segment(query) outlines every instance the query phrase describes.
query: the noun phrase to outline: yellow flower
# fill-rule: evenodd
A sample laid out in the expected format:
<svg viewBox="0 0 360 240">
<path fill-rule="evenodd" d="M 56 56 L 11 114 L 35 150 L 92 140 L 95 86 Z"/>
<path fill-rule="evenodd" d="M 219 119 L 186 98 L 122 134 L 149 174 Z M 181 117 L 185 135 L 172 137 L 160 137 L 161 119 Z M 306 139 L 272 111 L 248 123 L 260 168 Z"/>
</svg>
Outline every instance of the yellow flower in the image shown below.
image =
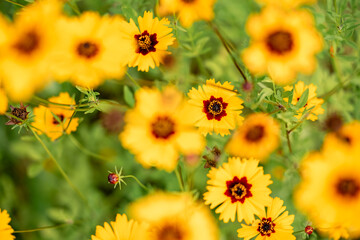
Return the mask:
<svg viewBox="0 0 360 240">
<path fill-rule="evenodd" d="M 5 114 L 8 108 L 8 100 L 6 94 L 4 90 L 0 88 L 0 115 L 3 114 Z"/>
<path fill-rule="evenodd" d="M 258 2 L 262 4 L 271 5 L 282 8 L 287 9 L 295 8 L 301 5 L 306 4 L 312 4 L 317 2 L 317 0 L 276 0 L 278 1 L 270 0 L 255 0 Z"/>
<path fill-rule="evenodd" d="M 314 225 L 330 230 L 325 232 L 330 233 L 332 228 L 338 232 L 333 236 L 338 236 L 343 235 L 346 230 L 350 237 L 355 238 L 360 236 L 360 224 L 358 217 L 360 210 L 360 152 L 344 152 L 342 148 L 328 148 L 320 152 L 314 152 L 304 159 L 301 169 L 303 180 L 295 193 L 295 202 L 299 208 L 307 214 Z"/>
<path fill-rule="evenodd" d="M 202 239 L 211 240 L 215 240 L 219 239 L 217 226 L 211 213 L 203 204 L 195 202 L 190 194 L 184 193 L 180 194 L 162 193 L 155 193 L 139 200 L 130 206 L 130 214 L 137 220 L 143 221 L 149 224 L 150 233 L 148 238 L 143 239 L 146 240 L 173 240 L 177 239 L 186 240 L 197 240 Z"/>
<path fill-rule="evenodd" d="M 74 111 L 71 107 L 58 106 L 54 104 L 48 107 L 40 106 L 34 109 L 35 120 L 31 125 L 35 127 L 40 130 L 36 130 L 38 134 L 45 134 L 53 141 L 62 136 L 64 133 L 69 134 L 77 129 L 78 123 L 79 118 L 72 118 Z M 53 97 L 48 99 L 49 102 L 62 104 L 75 105 L 75 101 L 71 98 L 67 92 L 61 94 L 57 97 Z"/>
<path fill-rule="evenodd" d="M 256 236 L 256 239 L 267 240 L 295 240 L 296 238 L 293 234 L 293 228 L 291 225 L 294 220 L 294 215 L 288 215 L 288 211 L 284 212 L 286 208 L 283 204 L 283 201 L 279 199 L 281 198 L 275 197 L 267 209 L 266 215 L 264 210 L 262 214 L 258 215 L 259 219 L 256 220 L 249 226 L 241 224 L 242 228 L 238 229 L 238 237 L 248 240 Z"/>
<path fill-rule="evenodd" d="M 136 221 L 132 220 L 128 220 L 126 215 L 124 213 L 123 215 L 117 214 L 116 220 L 111 222 L 110 225 L 106 222 L 104 223 L 104 227 L 100 226 L 96 226 L 96 234 L 91 236 L 91 240 L 142 240 L 146 239 L 148 232 L 146 224 L 140 223 Z"/>
<path fill-rule="evenodd" d="M 119 30 L 127 41 L 125 45 L 130 51 L 128 67 L 138 67 L 138 71 L 148 71 L 149 67 L 154 68 L 159 65 L 165 55 L 171 52 L 166 51 L 169 45 L 172 45 L 175 39 L 171 33 L 172 29 L 166 26 L 171 23 L 165 18 L 160 19 L 156 18 L 153 18 L 153 13 L 146 11 L 143 17 L 139 17 L 138 21 L 140 29 L 136 26 L 133 20 L 131 18 L 129 23 L 123 22 L 119 27 L 118 32 Z"/>
<path fill-rule="evenodd" d="M 56 64 L 54 64 L 52 69 L 56 77 L 61 80 L 71 79 L 74 84 L 90 88 L 94 88 L 101 84 L 107 78 L 115 78 L 119 79 L 124 75 L 125 71 L 126 60 L 129 54 L 127 49 L 131 46 L 126 46 L 126 42 L 122 37 L 118 29 L 124 20 L 119 17 L 99 16 L 99 14 L 94 12 L 87 12 L 82 14 L 79 18 L 64 19 L 58 23 L 57 31 L 61 32 L 61 40 L 56 53 Z"/>
<path fill-rule="evenodd" d="M 209 21 L 213 19 L 214 15 L 213 6 L 216 0 L 160 0 L 158 12 L 159 10 L 160 15 L 165 15 L 175 13 L 177 13 L 181 23 L 185 27 L 189 27 L 196 21 L 200 20 L 204 20 Z"/>
<path fill-rule="evenodd" d="M 230 220 L 234 222 L 236 213 L 237 215 L 237 219 L 240 223 L 243 219 L 248 224 L 255 220 L 254 215 L 258 215 L 261 214 L 265 206 L 268 206 L 271 202 L 271 197 L 268 195 L 272 192 L 267 186 L 272 183 L 269 174 L 264 175 L 263 168 L 258 166 L 259 161 L 254 159 L 229 158 L 229 162 L 224 164 L 218 169 L 212 168 L 208 174 L 209 179 L 207 188 L 208 192 L 204 193 L 205 204 L 210 204 L 210 208 L 212 209 L 219 206 L 215 211 L 217 213 L 221 213 L 219 219 L 224 221 L 226 223 Z"/>
<path fill-rule="evenodd" d="M 53 63 L 51 58 L 53 48 L 57 41 L 57 37 L 53 30 L 55 21 L 60 17 L 61 11 L 61 6 L 60 1 L 52 0 L 40 0 L 22 9 L 20 13 L 15 16 L 15 22 L 11 25 L 6 27 L 7 35 L 1 47 L 0 69 L 3 76 L 4 87 L 10 99 L 20 102 L 29 100 L 29 99 L 35 91 L 41 89 L 50 79 L 49 64 Z"/>
<path fill-rule="evenodd" d="M 191 127 L 189 112 L 186 104 L 181 93 L 172 87 L 167 87 L 162 93 L 157 89 L 140 89 L 136 94 L 136 104 L 135 109 L 131 110 L 126 113 L 125 120 L 126 124 L 123 131 L 120 135 L 120 139 L 124 147 L 128 149 L 136 155 L 136 160 L 140 162 L 143 166 L 148 168 L 152 166 L 169 171 L 175 170 L 180 152 L 186 155 L 193 154 L 200 154 L 205 146 L 205 142 L 202 136 L 196 130 Z"/>
<path fill-rule="evenodd" d="M 324 113 L 324 109 L 321 106 L 324 101 L 320 98 L 317 98 L 316 90 L 317 88 L 314 84 L 306 85 L 302 81 L 298 81 L 295 86 L 295 87 L 291 104 L 296 105 L 300 99 L 302 95 L 307 89 L 309 90 L 308 99 L 305 105 L 297 111 L 297 115 L 294 116 L 298 119 L 302 119 L 301 118 L 305 109 L 307 109 L 314 108 L 308 112 L 308 117 L 307 115 L 306 119 L 314 121 L 318 119 L 318 115 Z M 287 86 L 283 88 L 286 91 L 292 91 L 294 87 L 290 86 Z M 284 98 L 285 101 L 288 102 L 288 98 Z"/>
<path fill-rule="evenodd" d="M 1 208 L 0 211 L 0 239 L 3 240 L 12 240 L 16 238 L 11 234 L 14 232 L 14 231 L 12 227 L 8 224 L 10 223 L 11 219 L 9 216 L 9 215 L 6 210 L 1 211 Z"/>
<path fill-rule="evenodd" d="M 360 151 L 360 122 L 358 121 L 354 121 L 352 122 L 347 124 L 343 126 L 336 132 L 332 133 L 328 133 L 326 137 L 325 138 L 323 147 L 326 152 L 326 149 L 341 149 L 345 152 L 347 152 L 352 153 L 356 151 Z"/>
<path fill-rule="evenodd" d="M 219 82 L 215 82 L 214 78 L 206 81 L 206 85 L 203 85 L 197 89 L 193 88 L 189 91 L 188 95 L 190 99 L 189 102 L 193 107 L 191 110 L 191 115 L 194 122 L 195 126 L 199 127 L 200 132 L 205 135 L 208 133 L 212 134 L 213 131 L 220 134 L 221 136 L 230 134 L 230 130 L 235 128 L 238 123 L 242 122 L 243 118 L 240 116 L 243 102 L 240 98 L 237 97 L 237 93 L 232 89 L 234 88 L 228 81 L 223 84 Z"/>
<path fill-rule="evenodd" d="M 245 157 L 249 158 L 252 157 L 262 160 L 264 160 L 270 153 L 276 149 L 279 143 L 279 137 L 280 131 L 279 124 L 271 117 L 263 113 L 255 113 L 248 116 L 240 127 L 236 131 L 233 136 L 227 144 L 226 149 L 229 153 L 236 156 Z"/>
<path fill-rule="evenodd" d="M 316 60 L 314 55 L 322 49 L 322 41 L 320 36 L 314 27 L 314 23 L 312 15 L 305 10 L 287 11 L 271 7 L 267 7 L 262 10 L 260 14 L 255 14 L 250 17 L 246 25 L 246 29 L 251 38 L 251 45 L 243 52 L 242 57 L 245 64 L 252 73 L 257 74 L 269 74 L 276 84 L 286 84 L 294 80 L 297 72 L 308 74 L 312 73 L 316 66 Z"/>
</svg>

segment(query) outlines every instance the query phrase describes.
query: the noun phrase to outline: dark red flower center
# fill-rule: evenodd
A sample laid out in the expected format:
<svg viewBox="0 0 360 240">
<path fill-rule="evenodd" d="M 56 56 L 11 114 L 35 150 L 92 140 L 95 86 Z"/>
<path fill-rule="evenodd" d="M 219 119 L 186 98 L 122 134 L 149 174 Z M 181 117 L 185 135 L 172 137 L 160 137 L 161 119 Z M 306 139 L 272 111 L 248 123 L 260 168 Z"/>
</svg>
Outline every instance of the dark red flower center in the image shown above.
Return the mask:
<svg viewBox="0 0 360 240">
<path fill-rule="evenodd" d="M 248 130 L 245 136 L 246 139 L 251 142 L 257 142 L 263 138 L 265 131 L 264 126 L 260 125 L 257 125 L 253 126 L 249 129 Z"/>
<path fill-rule="evenodd" d="M 92 42 L 87 41 L 79 44 L 77 48 L 77 52 L 81 57 L 85 58 L 90 59 L 94 57 L 98 54 L 99 50 L 99 48 L 97 44 Z"/>
<path fill-rule="evenodd" d="M 16 49 L 23 54 L 29 55 L 33 52 L 39 47 L 40 43 L 40 38 L 38 34 L 33 30 L 26 33 L 15 43 L 14 48 Z"/>
<path fill-rule="evenodd" d="M 283 54 L 290 52 L 293 48 L 293 39 L 292 35 L 288 32 L 284 31 L 278 31 L 269 35 L 266 40 L 266 43 L 268 47 L 273 53 L 280 54 L 280 55 Z"/>
<path fill-rule="evenodd" d="M 275 229 L 274 228 L 276 224 L 272 222 L 272 219 L 270 218 L 262 218 L 261 222 L 259 222 L 257 230 L 261 235 L 261 236 L 265 236 L 270 237 L 271 233 L 275 233 Z"/>
<path fill-rule="evenodd" d="M 166 225 L 161 227 L 157 232 L 156 237 L 157 240 L 180 240 L 184 239 L 185 234 L 183 230 L 180 226 L 173 224 L 166 224 Z"/>
<path fill-rule="evenodd" d="M 238 201 L 242 203 L 244 203 L 245 199 L 253 196 L 250 190 L 251 190 L 252 184 L 249 184 L 246 177 L 242 177 L 240 180 L 236 175 L 233 179 L 234 180 L 226 181 L 227 189 L 224 194 L 229 197 L 231 198 L 231 202 L 234 203 Z"/>
<path fill-rule="evenodd" d="M 208 120 L 216 119 L 216 120 L 220 121 L 222 117 L 226 116 L 227 115 L 226 110 L 225 110 L 228 105 L 228 103 L 223 102 L 223 101 L 222 97 L 216 98 L 213 96 L 211 96 L 209 100 L 204 100 L 203 103 L 203 111 L 206 115 Z"/>
<path fill-rule="evenodd" d="M 156 52 L 156 48 L 155 47 L 157 44 L 158 43 L 157 38 L 157 34 L 155 33 L 150 35 L 147 31 L 144 31 L 142 34 L 138 34 L 134 36 L 137 42 L 138 50 L 137 48 L 136 53 L 139 53 L 145 56 L 146 55 L 150 52 Z"/>
<path fill-rule="evenodd" d="M 52 123 L 56 125 L 57 125 L 63 122 L 64 118 L 65 118 L 63 114 L 58 114 L 60 115 L 56 115 L 60 121 L 60 123 L 54 116 L 53 118 L 53 122 Z"/>
<path fill-rule="evenodd" d="M 168 138 L 175 133 L 175 123 L 170 118 L 166 116 L 161 116 L 163 117 L 157 117 L 157 119 L 151 124 L 152 134 L 157 138 L 166 139 Z"/>
<path fill-rule="evenodd" d="M 337 192 L 344 197 L 347 197 L 354 198 L 358 196 L 360 192 L 360 184 L 355 179 L 349 178 L 343 178 L 345 179 L 341 179 L 337 182 L 336 187 Z"/>
</svg>

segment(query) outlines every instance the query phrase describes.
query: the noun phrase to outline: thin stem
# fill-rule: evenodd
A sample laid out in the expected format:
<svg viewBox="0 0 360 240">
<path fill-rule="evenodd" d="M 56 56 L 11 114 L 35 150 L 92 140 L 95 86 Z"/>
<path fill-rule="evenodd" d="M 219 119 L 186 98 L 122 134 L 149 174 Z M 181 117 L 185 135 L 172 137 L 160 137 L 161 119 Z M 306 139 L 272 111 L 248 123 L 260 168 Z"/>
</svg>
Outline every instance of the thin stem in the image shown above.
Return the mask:
<svg viewBox="0 0 360 240">
<path fill-rule="evenodd" d="M 88 155 L 99 159 L 102 160 L 107 161 L 108 159 L 102 156 L 92 152 L 87 149 L 81 145 L 81 144 L 73 135 L 69 134 L 68 136 L 73 143 L 79 150 Z"/>
<path fill-rule="evenodd" d="M 179 164 L 178 166 L 175 170 L 175 173 L 177 177 L 177 181 L 178 180 L 181 191 L 184 191 L 185 190 L 184 183 L 181 172 L 181 168 Z"/>
<path fill-rule="evenodd" d="M 246 84 L 248 81 L 248 80 L 242 69 L 240 67 L 235 58 L 231 52 L 230 48 L 226 41 L 223 37 L 221 33 L 220 33 L 218 29 L 213 22 L 209 22 L 209 24 L 212 28 L 216 34 L 219 38 L 225 48 L 232 60 L 235 66 L 242 76 Z"/>
<path fill-rule="evenodd" d="M 81 15 L 81 13 L 78 8 L 78 7 L 75 2 L 73 3 L 69 1 L 67 1 L 67 3 L 71 8 L 77 15 Z"/>
<path fill-rule="evenodd" d="M 53 161 L 57 167 L 61 174 L 74 191 L 79 195 L 84 202 L 88 204 L 87 200 L 79 190 L 71 181 L 70 179 L 65 172 L 56 159 L 52 154 L 44 143 L 38 135 L 32 128 L 32 126 L 28 125 L 28 126 L 36 138 L 40 143 L 49 156 Z"/>
<path fill-rule="evenodd" d="M 18 3 L 11 0 L 4 0 L 6 1 L 13 4 L 21 7 L 26 7 L 23 5 Z"/>
<path fill-rule="evenodd" d="M 303 120 L 302 120 L 298 122 L 294 127 L 287 131 L 290 133 L 293 131 L 303 123 Z"/>
<path fill-rule="evenodd" d="M 68 225 L 73 224 L 73 222 L 66 222 L 68 223 L 57 224 L 57 225 L 41 227 L 33 229 L 26 230 L 22 230 L 14 231 L 14 233 L 27 233 L 40 231 L 50 229 L 55 229 L 67 226 Z"/>
<path fill-rule="evenodd" d="M 292 155 L 292 148 L 290 138 L 290 132 L 291 131 L 287 130 L 288 126 L 286 122 L 285 124 L 285 128 L 286 132 L 287 142 L 289 150 L 289 151 Z"/>
<path fill-rule="evenodd" d="M 133 178 L 144 190 L 149 191 L 149 189 L 143 184 L 138 180 L 139 179 L 132 175 L 125 175 L 127 176 L 123 176 L 123 178 Z"/>
<path fill-rule="evenodd" d="M 304 230 L 301 230 L 293 232 L 293 234 L 297 234 L 303 232 L 304 232 Z"/>
<path fill-rule="evenodd" d="M 141 88 L 141 87 L 138 82 L 135 81 L 131 75 L 127 72 L 126 73 L 126 74 L 129 78 L 135 85 L 137 88 Z"/>
</svg>

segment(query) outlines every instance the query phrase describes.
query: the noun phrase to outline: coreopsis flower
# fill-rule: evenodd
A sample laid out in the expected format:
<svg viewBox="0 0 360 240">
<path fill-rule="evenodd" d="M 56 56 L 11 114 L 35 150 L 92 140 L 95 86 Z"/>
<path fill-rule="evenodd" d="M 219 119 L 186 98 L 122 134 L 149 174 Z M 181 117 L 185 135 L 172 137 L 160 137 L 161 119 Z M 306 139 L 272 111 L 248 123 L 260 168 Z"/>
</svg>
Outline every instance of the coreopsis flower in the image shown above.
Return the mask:
<svg viewBox="0 0 360 240">
<path fill-rule="evenodd" d="M 3 81 L 4 87 L 10 99 L 17 102 L 26 101 L 30 98 L 35 91 L 45 86 L 50 79 L 49 65 L 53 62 L 51 57 L 53 49 L 56 44 L 58 37 L 53 31 L 55 23 L 61 15 L 61 6 L 60 1 L 54 0 L 40 0 L 23 8 L 15 17 L 13 25 L 7 24 L 1 31 L 6 30 L 5 38 L 0 45 L 0 70 L 3 77 Z"/>
<path fill-rule="evenodd" d="M 65 18 L 57 23 L 57 31 L 61 32 L 60 44 L 55 54 L 56 60 L 56 64 L 54 64 L 52 69 L 57 79 L 66 80 L 70 79 L 74 84 L 89 88 L 94 88 L 101 84 L 107 78 L 120 79 L 125 73 L 126 60 L 129 56 L 129 46 L 126 46 L 126 42 L 122 37 L 118 29 L 118 25 L 125 21 L 119 17 L 100 16 L 97 12 L 86 12 L 77 18 Z"/>
<path fill-rule="evenodd" d="M 139 71 L 148 71 L 149 67 L 154 68 L 159 65 L 165 55 L 171 53 L 167 51 L 168 46 L 172 45 L 175 39 L 171 33 L 172 29 L 167 26 L 171 23 L 166 18 L 158 19 L 157 17 L 153 18 L 153 14 L 151 12 L 145 11 L 143 17 L 138 17 L 139 29 L 131 18 L 129 23 L 125 22 L 119 25 L 118 31 L 120 31 L 126 40 L 125 46 L 129 49 L 130 53 L 128 65 L 130 67 L 136 67 L 137 65 Z"/>
<path fill-rule="evenodd" d="M 144 240 L 173 240 L 177 239 L 186 240 L 197 240 L 202 239 L 211 240 L 215 240 L 219 239 L 218 229 L 211 213 L 202 203 L 195 202 L 190 194 L 186 193 L 177 194 L 165 193 L 154 193 L 131 204 L 129 212 L 135 219 L 149 224 L 150 233 L 148 238 L 144 238 Z"/>
<path fill-rule="evenodd" d="M 191 109 L 191 113 L 193 120 L 195 126 L 199 127 L 199 131 L 205 135 L 214 132 L 223 136 L 231 133 L 228 131 L 234 129 L 236 125 L 242 122 L 243 118 L 240 116 L 243 102 L 237 95 L 236 91 L 233 90 L 234 86 L 227 82 L 223 84 L 212 79 L 206 81 L 206 84 L 201 86 L 197 89 L 193 88 L 189 91 L 188 95 L 190 99 L 189 102 L 193 107 Z"/>
<path fill-rule="evenodd" d="M 48 106 L 50 107 L 40 106 L 34 109 L 34 114 L 35 116 L 34 121 L 31 125 L 35 127 L 38 134 L 45 134 L 53 141 L 61 137 L 64 133 L 69 134 L 77 129 L 79 119 L 73 117 L 74 111 L 74 107 L 70 107 L 75 105 L 75 101 L 71 98 L 67 92 L 62 92 L 59 96 L 50 98 L 47 100 L 53 103 L 64 104 L 68 104 L 69 107 L 53 105 Z"/>
<path fill-rule="evenodd" d="M 96 234 L 91 236 L 91 240 L 143 240 L 147 238 L 148 230 L 147 225 L 133 220 L 129 220 L 125 214 L 121 215 L 122 214 L 117 214 L 115 221 L 111 221 L 109 225 L 106 221 L 104 224 L 104 227 L 98 225 L 96 228 Z"/>
<path fill-rule="evenodd" d="M 295 87 L 291 86 L 288 86 L 284 87 L 285 92 L 286 91 L 291 91 L 294 89 L 292 101 L 291 104 L 296 105 L 305 91 L 308 89 L 309 91 L 308 98 L 306 104 L 301 108 L 297 111 L 297 115 L 294 116 L 299 120 L 302 116 L 305 109 L 313 108 L 307 113 L 309 115 L 305 118 L 314 121 L 318 119 L 318 115 L 324 113 L 324 110 L 321 106 L 324 101 L 323 99 L 315 97 L 317 96 L 316 92 L 317 88 L 314 84 L 306 85 L 302 81 L 298 81 L 295 85 Z M 284 98 L 285 101 L 288 102 L 288 98 Z"/>
<path fill-rule="evenodd" d="M 229 162 L 224 164 L 217 169 L 213 167 L 208 174 L 209 179 L 207 182 L 207 191 L 204 195 L 205 204 L 210 204 L 210 208 L 212 209 L 218 206 L 215 212 L 220 214 L 219 219 L 224 221 L 226 223 L 230 220 L 234 222 L 236 213 L 237 215 L 237 219 L 240 223 L 243 219 L 248 224 L 255 220 L 254 215 L 260 215 L 265 207 L 271 203 L 271 199 L 270 195 L 271 191 L 268 187 L 272 182 L 269 174 L 264 174 L 263 168 L 258 166 L 259 161 L 253 158 L 249 159 L 229 158 Z"/>
<path fill-rule="evenodd" d="M 11 220 L 10 216 L 9 215 L 6 210 L 1 211 L 1 208 L 0 210 L 0 239 L 3 240 L 12 240 L 16 238 L 11 234 L 14 232 L 14 231 L 12 227 L 9 224 Z"/>
<path fill-rule="evenodd" d="M 242 228 L 238 229 L 238 237 L 248 240 L 256 236 L 256 239 L 269 240 L 295 240 L 296 238 L 293 234 L 293 228 L 291 225 L 294 220 L 294 215 L 288 215 L 288 211 L 285 211 L 286 207 L 282 205 L 284 202 L 277 197 L 272 200 L 271 204 L 267 207 L 267 211 L 262 213 L 258 215 L 259 219 L 256 219 L 251 225 L 247 225 L 241 224 Z"/>
<path fill-rule="evenodd" d="M 0 115 L 5 114 L 6 110 L 7 112 L 8 106 L 8 99 L 4 90 L 0 88 Z"/>
<path fill-rule="evenodd" d="M 248 116 L 240 127 L 236 131 L 233 136 L 227 144 L 226 149 L 229 153 L 236 156 L 245 157 L 249 158 L 252 157 L 256 158 L 260 160 L 264 160 L 270 153 L 276 149 L 279 143 L 280 128 L 278 123 L 270 116 L 263 113 L 255 113 Z"/>
<path fill-rule="evenodd" d="M 323 147 L 326 152 L 326 149 L 331 149 L 335 148 L 337 149 L 341 149 L 346 152 L 351 152 L 360 151 L 360 122 L 358 121 L 354 121 L 352 122 L 342 126 L 337 132 L 332 132 L 327 134 L 324 141 Z"/>
<path fill-rule="evenodd" d="M 213 6 L 216 0 L 160 0 L 158 10 L 160 15 L 164 15 L 176 13 L 178 16 L 182 25 L 185 27 L 190 27 L 195 21 L 202 20 L 211 21 L 214 16 Z"/>
<path fill-rule="evenodd" d="M 119 136 L 123 146 L 135 154 L 135 159 L 145 167 L 149 167 L 153 166 L 168 171 L 174 170 L 177 164 L 180 152 L 185 155 L 194 154 L 200 154 L 205 146 L 205 142 L 202 136 L 191 125 L 189 112 L 187 108 L 187 104 L 182 95 L 179 91 L 172 87 L 167 87 L 162 93 L 157 89 L 144 88 L 137 91 L 135 95 L 136 101 L 135 109 L 128 111 L 125 116 L 125 125 L 124 130 Z"/>
<path fill-rule="evenodd" d="M 336 230 L 336 238 L 347 235 L 352 238 L 356 238 L 360 236 L 360 223 L 358 220 L 358 214 L 360 211 L 360 153 L 345 151 L 341 148 L 324 148 L 322 152 L 316 152 L 311 154 L 304 159 L 300 169 L 303 179 L 295 194 L 295 202 L 299 209 L 305 212 L 316 227 L 326 233 L 326 235 Z"/>
<path fill-rule="evenodd" d="M 266 7 L 258 14 L 251 15 L 248 20 L 246 25 L 246 29 L 251 38 L 251 45 L 242 53 L 242 59 L 249 70 L 254 74 L 269 74 L 273 81 L 278 84 L 287 84 L 294 80 L 298 72 L 306 74 L 312 73 L 316 66 L 316 60 L 314 55 L 322 49 L 322 41 L 320 36 L 314 27 L 314 21 L 312 15 L 304 10 L 285 11 L 274 7 Z"/>
<path fill-rule="evenodd" d="M 276 0 L 278 1 L 270 0 L 256 0 L 258 3 L 267 5 L 274 6 L 286 9 L 290 9 L 295 8 L 301 5 L 306 4 L 312 4 L 317 2 L 317 0 Z"/>
<path fill-rule="evenodd" d="M 28 114 L 31 113 L 27 111 L 27 106 L 25 106 L 21 103 L 20 102 L 20 107 L 15 107 L 10 105 L 11 112 L 12 113 L 10 114 L 14 116 L 8 116 L 8 117 L 10 120 L 9 121 L 4 124 L 6 125 L 12 125 L 21 124 L 23 120 L 24 121 L 28 119 Z"/>
</svg>

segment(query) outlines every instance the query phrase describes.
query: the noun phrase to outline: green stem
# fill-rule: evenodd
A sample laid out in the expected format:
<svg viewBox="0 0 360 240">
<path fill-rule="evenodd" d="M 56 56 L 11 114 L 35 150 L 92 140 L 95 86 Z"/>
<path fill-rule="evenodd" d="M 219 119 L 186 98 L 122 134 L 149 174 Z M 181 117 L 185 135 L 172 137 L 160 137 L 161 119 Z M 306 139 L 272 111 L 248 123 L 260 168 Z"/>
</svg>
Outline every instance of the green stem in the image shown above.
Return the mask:
<svg viewBox="0 0 360 240">
<path fill-rule="evenodd" d="M 181 168 L 179 164 L 178 166 L 175 170 L 175 172 L 177 179 L 179 183 L 180 189 L 181 191 L 185 191 L 184 182 L 182 177 Z"/>
<path fill-rule="evenodd" d="M 69 134 L 68 136 L 73 143 L 79 150 L 88 155 L 99 159 L 102 160 L 107 161 L 108 159 L 102 156 L 92 152 L 87 149 L 80 144 L 80 143 L 73 135 Z"/>
<path fill-rule="evenodd" d="M 23 5 L 18 3 L 11 0 L 4 0 L 6 1 L 13 4 L 21 7 L 26 7 Z"/>
<path fill-rule="evenodd" d="M 67 1 L 67 3 L 71 8 L 77 15 L 81 15 L 81 12 L 80 12 L 78 7 L 75 2 L 73 3 L 69 1 Z"/>
<path fill-rule="evenodd" d="M 68 225 L 73 224 L 73 222 L 69 222 L 67 223 L 57 224 L 57 225 L 41 227 L 33 229 L 25 230 L 19 230 L 13 232 L 15 233 L 27 233 L 40 231 L 50 229 L 55 229 L 64 227 Z"/>
<path fill-rule="evenodd" d="M 49 156 L 53 161 L 57 167 L 59 171 L 64 178 L 71 187 L 80 197 L 84 202 L 88 204 L 87 200 L 75 185 L 72 183 L 70 179 L 65 172 L 56 159 L 52 154 L 44 143 L 35 131 L 33 130 L 31 125 L 28 125 L 28 126 L 34 135 L 35 137 L 40 143 Z"/>
<path fill-rule="evenodd" d="M 293 232 L 293 234 L 297 234 L 303 232 L 304 232 L 304 230 L 301 230 Z"/>
<path fill-rule="evenodd" d="M 123 176 L 123 178 L 133 178 L 144 190 L 149 191 L 149 189 L 143 184 L 138 180 L 139 179 L 132 175 L 125 175 L 127 176 Z"/>
<path fill-rule="evenodd" d="M 290 138 L 290 131 L 286 129 L 288 128 L 287 123 L 285 123 L 285 128 L 286 132 L 287 142 L 289 150 L 289 151 L 292 155 L 292 148 Z"/>
<path fill-rule="evenodd" d="M 141 87 L 138 82 L 135 81 L 131 75 L 127 72 L 126 73 L 126 74 L 129 78 L 135 85 L 137 88 L 141 88 Z"/>
</svg>

